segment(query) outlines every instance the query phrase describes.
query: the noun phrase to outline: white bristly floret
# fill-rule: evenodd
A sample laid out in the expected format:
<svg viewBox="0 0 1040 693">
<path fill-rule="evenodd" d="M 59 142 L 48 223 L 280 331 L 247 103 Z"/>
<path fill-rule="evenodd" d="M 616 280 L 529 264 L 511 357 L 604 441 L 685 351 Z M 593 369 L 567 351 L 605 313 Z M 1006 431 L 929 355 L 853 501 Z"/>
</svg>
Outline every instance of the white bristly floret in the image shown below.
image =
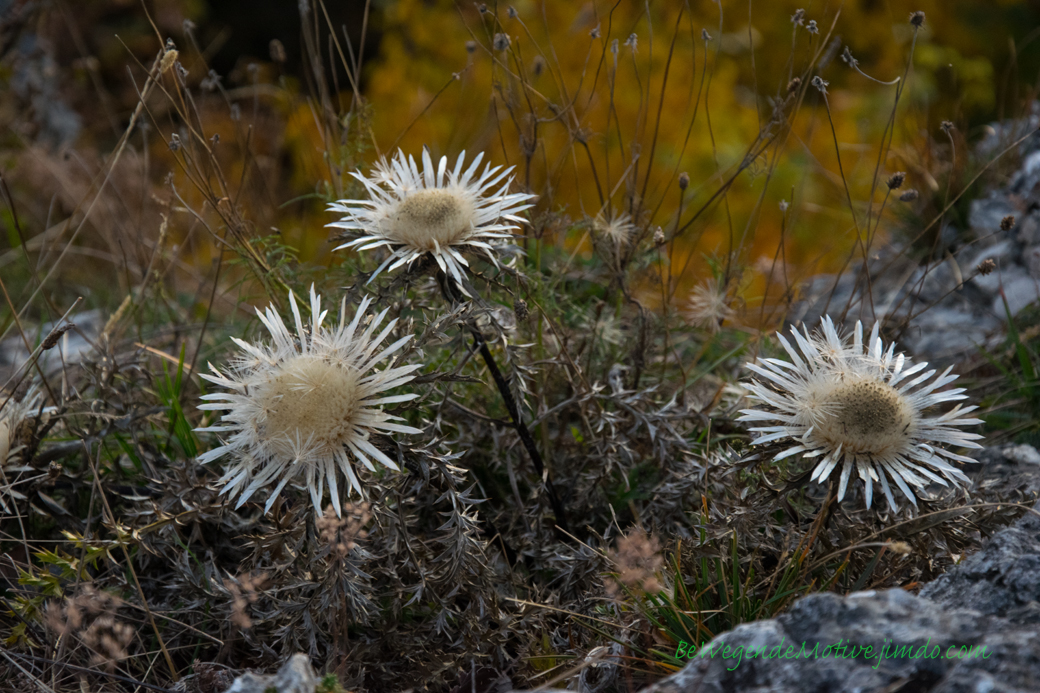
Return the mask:
<svg viewBox="0 0 1040 693">
<path fill-rule="evenodd" d="M 232 337 L 242 352 L 225 373 L 209 365 L 214 374 L 200 376 L 229 391 L 202 396 L 209 403 L 198 406 L 202 410 L 225 410 L 219 425 L 196 429 L 226 434 L 224 444 L 197 457 L 204 464 L 228 454 L 232 459 L 221 481 L 230 498 L 238 494 L 237 508 L 262 487 L 277 483 L 264 508 L 267 513 L 286 484 L 302 475 L 316 513 L 320 515 L 326 479 L 337 516 L 341 513 L 337 468 L 359 494 L 364 494 L 350 460 L 357 460 L 374 472 L 373 461 L 397 471 L 398 465 L 370 442 L 373 433 L 421 433 L 418 429 L 396 422 L 402 419 L 383 412 L 379 406 L 413 400 L 418 394 L 380 395 L 413 379 L 417 364 L 376 370 L 375 366 L 397 352 L 411 337 L 405 336 L 379 352 L 379 346 L 398 323 L 394 318 L 376 335 L 388 311 L 366 318 L 370 298 L 364 298 L 347 325 L 345 301 L 341 304 L 339 326 L 332 330 L 321 325 L 326 315 L 312 285 L 310 292 L 311 323 L 305 326 L 294 296 L 289 296 L 297 334 L 291 334 L 272 305 L 258 315 L 273 339 L 271 345 L 255 345 Z"/>
<path fill-rule="evenodd" d="M 478 176 L 481 152 L 464 171 L 465 151 L 460 154 L 453 169 L 449 170 L 447 157 L 442 157 L 436 168 L 428 151 L 423 150 L 423 170 L 419 170 L 414 159 L 400 151 L 389 161 L 381 161 L 367 177 L 358 172 L 351 174 L 364 185 L 369 197 L 364 200 L 341 200 L 330 205 L 327 210 L 345 215 L 341 220 L 327 225 L 358 236 L 334 249 L 353 248 L 362 251 L 383 247 L 390 249 L 390 255 L 373 274 L 369 282 L 389 266 L 389 271 L 408 265 L 429 253 L 443 271 L 461 284 L 463 269 L 469 265 L 462 253 L 478 249 L 497 265 L 496 253 L 512 243 L 512 233 L 523 220 L 518 213 L 533 206 L 527 202 L 536 196 L 523 193 L 508 193 L 512 168 L 486 166 Z"/>
<path fill-rule="evenodd" d="M 942 415 L 925 416 L 926 411 L 940 403 L 965 400 L 964 387 L 938 391 L 956 380 L 949 367 L 939 375 L 924 362 L 916 363 L 902 354 L 895 354 L 894 343 L 884 350 L 877 323 L 865 345 L 862 324 L 857 322 L 851 344 L 839 337 L 831 318 L 824 316 L 819 334 L 792 332 L 797 348 L 778 332 L 778 338 L 792 360 L 760 358 L 746 366 L 761 378 L 746 384 L 751 398 L 763 403 L 763 408 L 743 410 L 739 420 L 767 424 L 750 428 L 756 434 L 755 445 L 782 441 L 791 445 L 774 457 L 777 461 L 799 453 L 804 458 L 820 458 L 810 478 L 821 483 L 840 467 L 838 501 L 844 497 L 853 472 L 864 482 L 866 507 L 871 507 L 874 482 L 878 482 L 893 512 L 897 509 L 889 482 L 890 479 L 916 507 L 915 491 L 932 482 L 968 485 L 968 478 L 951 463 L 976 461 L 948 450 L 945 446 L 978 448 L 979 435 L 955 428 L 983 423 L 979 419 L 965 417 L 978 407 L 957 405 Z"/>
</svg>

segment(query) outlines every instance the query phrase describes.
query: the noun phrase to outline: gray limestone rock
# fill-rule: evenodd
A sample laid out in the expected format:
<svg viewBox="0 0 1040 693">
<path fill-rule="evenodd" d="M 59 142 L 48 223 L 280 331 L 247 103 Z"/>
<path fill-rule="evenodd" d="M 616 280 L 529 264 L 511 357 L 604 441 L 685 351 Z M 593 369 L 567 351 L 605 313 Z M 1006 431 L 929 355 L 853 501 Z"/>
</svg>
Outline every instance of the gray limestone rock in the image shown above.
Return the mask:
<svg viewBox="0 0 1040 693">
<path fill-rule="evenodd" d="M 928 585 L 921 591 L 920 595 L 948 608 L 969 608 L 984 614 L 1005 617 L 1013 623 L 1025 621 L 1034 622 L 1040 595 L 1040 515 L 1029 513 L 1014 525 L 994 535 L 982 549 Z M 1033 456 L 1038 453 L 1031 447 Z"/>
<path fill-rule="evenodd" d="M 734 693 L 741 692 L 806 693 L 857 693 L 912 690 L 921 693 L 1024 693 L 1040 686 L 1040 518 L 1034 512 L 993 536 L 983 549 L 928 586 L 917 597 L 898 589 L 849 595 L 817 594 L 800 599 L 788 612 L 775 619 L 742 625 L 707 644 L 682 671 L 648 688 L 642 693 Z M 1039 468 L 1040 453 L 1029 445 L 986 450 L 991 462 Z"/>
<path fill-rule="evenodd" d="M 680 672 L 646 689 L 642 693 L 731 693 L 755 691 L 781 693 L 862 693 L 913 689 L 921 693 L 948 693 L 979 690 L 1013 693 L 1033 691 L 1040 678 L 1040 637 L 1035 628 L 966 609 L 945 609 L 929 600 L 895 589 L 878 592 L 862 592 L 843 597 L 832 594 L 811 595 L 799 601 L 790 611 L 776 619 L 745 624 L 714 639 Z"/>
<path fill-rule="evenodd" d="M 307 656 L 303 654 L 297 654 L 292 657 L 273 675 L 261 675 L 250 672 L 237 678 L 226 693 L 313 693 L 317 684 L 317 679 Z"/>
</svg>

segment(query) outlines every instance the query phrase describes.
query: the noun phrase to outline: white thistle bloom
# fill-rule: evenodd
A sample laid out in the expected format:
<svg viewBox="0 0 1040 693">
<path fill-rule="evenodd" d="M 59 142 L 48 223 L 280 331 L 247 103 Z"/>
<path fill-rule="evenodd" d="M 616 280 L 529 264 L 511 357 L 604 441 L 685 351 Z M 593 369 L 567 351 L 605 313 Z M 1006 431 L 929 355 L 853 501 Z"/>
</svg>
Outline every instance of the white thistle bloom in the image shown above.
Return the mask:
<svg viewBox="0 0 1040 693">
<path fill-rule="evenodd" d="M 237 509 L 259 489 L 278 480 L 265 506 L 265 514 L 288 482 L 303 475 L 316 513 L 320 515 L 326 479 L 337 517 L 341 511 L 336 469 L 345 476 L 351 487 L 363 496 L 361 485 L 351 463 L 351 457 L 374 471 L 373 461 L 397 471 L 399 466 L 368 440 L 373 432 L 421 433 L 415 428 L 394 422 L 403 420 L 383 412 L 379 405 L 406 402 L 418 394 L 379 395 L 411 380 L 421 364 L 375 370 L 375 366 L 399 350 L 412 336 L 403 337 L 379 352 L 379 346 L 394 329 L 396 318 L 376 334 L 388 310 L 366 320 L 364 316 L 371 299 L 364 298 L 347 325 L 345 299 L 341 305 L 339 326 L 332 330 L 321 325 L 328 311 L 321 311 L 321 299 L 310 286 L 311 319 L 306 328 L 292 292 L 289 297 L 297 333 L 293 335 L 272 306 L 257 314 L 274 341 L 269 345 L 255 345 L 233 337 L 242 352 L 225 373 L 209 365 L 214 374 L 200 376 L 229 391 L 202 396 L 215 402 L 198 406 L 202 410 L 226 410 L 218 425 L 196 429 L 230 434 L 224 444 L 198 457 L 199 463 L 207 463 L 228 454 L 234 458 L 221 480 L 230 498 L 238 494 Z"/>
<path fill-rule="evenodd" d="M 851 345 L 839 336 L 830 317 L 823 318 L 821 332 L 814 335 L 792 329 L 796 349 L 778 332 L 778 338 L 792 360 L 760 358 L 746 366 L 763 379 L 746 384 L 753 398 L 765 405 L 762 409 L 745 409 L 740 420 L 770 424 L 751 428 L 757 435 L 755 445 L 785 440 L 791 445 L 773 458 L 777 461 L 799 453 L 805 458 L 820 458 L 810 478 L 822 483 L 840 466 L 839 502 L 844 496 L 853 472 L 864 482 L 866 507 L 871 507 L 874 482 L 878 482 L 894 512 L 896 507 L 889 480 L 916 506 L 915 492 L 930 482 L 968 484 L 968 479 L 951 461 L 974 463 L 973 459 L 948 451 L 944 445 L 977 448 L 980 435 L 956 429 L 983 421 L 965 416 L 978 407 L 958 405 L 939 416 L 927 417 L 924 411 L 941 403 L 967 399 L 963 387 L 938 391 L 958 378 L 950 373 L 952 365 L 935 378 L 936 370 L 895 352 L 894 343 L 884 350 L 879 334 L 879 324 L 875 324 L 868 341 L 864 345 L 862 323 L 857 321 Z"/>
<path fill-rule="evenodd" d="M 435 168 L 428 150 L 423 149 L 423 171 L 417 167 L 414 158 L 399 151 L 393 160 L 380 162 L 368 177 L 356 172 L 351 174 L 364 185 L 369 195 L 368 200 L 341 200 L 330 205 L 328 210 L 346 215 L 341 220 L 327 225 L 359 235 L 334 249 L 356 248 L 358 252 L 386 246 L 393 251 L 372 276 L 371 280 L 388 267 L 390 271 L 411 263 L 429 253 L 442 270 L 461 283 L 463 268 L 469 265 L 462 252 L 473 249 L 480 250 L 497 266 L 496 251 L 512 239 L 512 233 L 523 220 L 518 213 L 533 206 L 528 203 L 535 195 L 507 192 L 512 181 L 511 168 L 485 166 L 483 173 L 477 174 L 483 152 L 464 170 L 465 151 L 460 154 L 453 169 L 448 171 L 448 157 L 442 157 Z"/>
<path fill-rule="evenodd" d="M 7 392 L 0 390 L 0 472 L 0 512 L 10 512 L 13 507 L 13 502 L 9 509 L 8 502 L 27 498 L 14 487 L 19 481 L 18 476 L 23 472 L 32 471 L 32 467 L 14 463 L 16 456 L 23 448 L 19 429 L 22 422 L 31 417 L 36 413 L 49 414 L 56 411 L 55 407 L 40 408 L 40 394 L 34 385 L 17 401 Z"/>
</svg>

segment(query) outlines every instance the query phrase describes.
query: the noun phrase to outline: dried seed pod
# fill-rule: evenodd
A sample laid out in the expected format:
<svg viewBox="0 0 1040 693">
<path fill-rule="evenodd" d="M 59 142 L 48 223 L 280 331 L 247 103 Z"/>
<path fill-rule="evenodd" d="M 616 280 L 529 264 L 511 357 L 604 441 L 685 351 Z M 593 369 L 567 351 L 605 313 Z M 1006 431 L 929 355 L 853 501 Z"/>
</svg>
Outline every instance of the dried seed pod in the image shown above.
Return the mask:
<svg viewBox="0 0 1040 693">
<path fill-rule="evenodd" d="M 530 314 L 527 302 L 521 298 L 517 298 L 514 303 L 514 312 L 518 321 L 526 321 Z"/>
</svg>

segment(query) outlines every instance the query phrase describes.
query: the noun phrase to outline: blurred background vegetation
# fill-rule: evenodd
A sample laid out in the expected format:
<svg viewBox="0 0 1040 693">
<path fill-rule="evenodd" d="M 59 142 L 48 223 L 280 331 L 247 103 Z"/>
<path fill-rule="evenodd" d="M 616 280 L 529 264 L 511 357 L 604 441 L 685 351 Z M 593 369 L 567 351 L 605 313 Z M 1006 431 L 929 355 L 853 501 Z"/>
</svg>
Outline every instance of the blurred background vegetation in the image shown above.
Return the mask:
<svg viewBox="0 0 1040 693">
<path fill-rule="evenodd" d="M 1008 0 L 922 0 L 914 4 L 876 0 L 807 7 L 797 36 L 792 21 L 802 2 L 543 3 L 520 0 L 513 5 L 434 1 L 296 3 L 288 0 L 4 1 L 0 47 L 6 57 L 0 87 L 18 97 L 0 103 L 0 153 L 25 236 L 37 236 L 66 216 L 75 217 L 133 114 L 146 73 L 166 36 L 180 48 L 188 85 L 200 88 L 194 107 L 254 232 L 296 249 L 302 261 L 324 266 L 342 260 L 331 256 L 323 203 L 344 193 L 345 174 L 399 147 L 413 153 L 428 145 L 435 156 L 483 149 L 494 162 L 517 165 L 520 184 L 543 196 L 539 211 L 554 213 L 533 231 L 588 257 L 594 252 L 584 220 L 631 209 L 632 200 L 668 233 L 679 227 L 678 172 L 689 172 L 691 184 L 681 204 L 687 212 L 709 202 L 694 232 L 683 235 L 671 250 L 671 269 L 680 296 L 704 279 L 711 260 L 740 247 L 740 264 L 750 269 L 735 290 L 748 302 L 762 301 L 770 265 L 782 251 L 788 281 L 843 267 L 858 239 L 847 201 L 869 199 L 879 151 L 897 87 L 874 83 L 843 64 L 839 52 L 847 45 L 863 72 L 886 83 L 905 74 L 914 30 L 907 21 L 911 9 L 926 12 L 882 173 L 904 169 L 922 199 L 914 206 L 890 204 L 894 215 L 881 234 L 936 214 L 949 181 L 954 195 L 971 162 L 949 150 L 985 134 L 988 122 L 1019 113 L 1036 82 L 1040 56 L 1040 2 Z M 193 294 L 217 261 L 213 243 L 194 229 L 206 220 L 189 213 L 204 200 L 176 159 L 176 135 L 186 126 L 173 107 L 153 103 L 107 184 L 111 196 L 95 206 L 73 253 L 82 256 L 53 278 L 70 296 L 88 293 L 88 305 L 117 305 L 132 282 L 124 276 L 114 299 L 93 286 L 95 273 L 123 265 L 130 239 L 148 236 L 153 244 L 164 214 L 179 263 L 166 279 Z M 817 90 L 809 90 L 783 146 L 751 160 L 722 197 L 712 197 L 737 169 L 792 78 L 817 53 L 819 72 L 827 80 L 834 133 Z M 18 232 L 7 208 L 2 243 L 17 249 Z M 362 54 L 357 85 L 342 69 Z M 554 109 L 574 100 L 565 125 Z M 956 124 L 951 140 L 939 130 L 942 120 Z M 19 273 L 10 252 L 2 266 Z M 148 251 L 138 248 L 140 266 L 147 265 Z"/>
</svg>

